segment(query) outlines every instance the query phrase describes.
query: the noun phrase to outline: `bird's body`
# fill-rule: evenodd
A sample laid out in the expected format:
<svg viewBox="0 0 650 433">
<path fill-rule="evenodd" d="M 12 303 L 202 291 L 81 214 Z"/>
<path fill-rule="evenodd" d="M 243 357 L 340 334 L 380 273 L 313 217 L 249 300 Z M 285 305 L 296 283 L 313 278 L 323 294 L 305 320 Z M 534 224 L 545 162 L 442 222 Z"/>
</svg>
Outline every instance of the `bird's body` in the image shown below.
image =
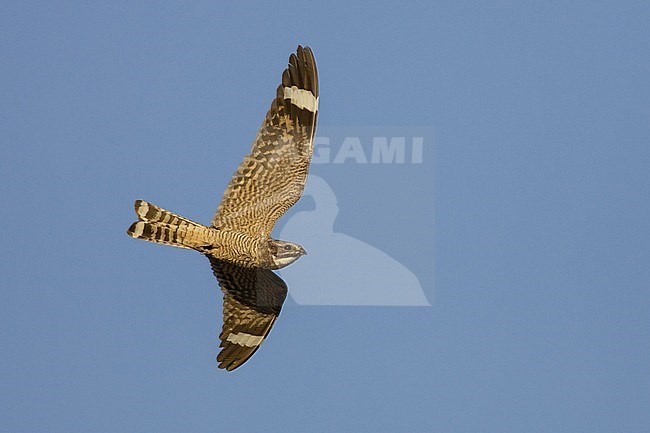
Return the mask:
<svg viewBox="0 0 650 433">
<path fill-rule="evenodd" d="M 135 201 L 135 210 L 139 219 L 127 229 L 128 236 L 149 241 L 198 251 L 207 257 L 224 294 L 224 322 L 220 336 L 222 349 L 217 358 L 220 367 L 231 370 L 243 364 L 257 350 L 275 322 L 287 293 L 286 284 L 271 271 L 289 265 L 307 252 L 297 244 L 271 238 L 270 234 L 278 218 L 300 198 L 305 184 L 312 154 L 319 99 L 317 70 L 311 49 L 298 46 L 297 53 L 291 55 L 275 97 L 254 141 L 250 154 L 245 157 L 229 183 L 210 226 L 203 225 L 142 200 Z"/>
<path fill-rule="evenodd" d="M 132 237 L 158 243 L 195 250 L 211 258 L 219 260 L 225 260 L 241 266 L 258 267 L 269 269 L 279 269 L 291 263 L 283 263 L 281 252 L 295 252 L 305 253 L 301 246 L 292 243 L 273 239 L 268 236 L 260 235 L 254 237 L 246 233 L 227 228 L 221 228 L 209 227 L 180 216 L 142 200 L 136 200 L 135 205 L 135 210 L 140 219 L 129 228 L 128 233 Z M 283 251 L 277 253 L 277 245 L 282 245 Z M 296 254 L 295 259 L 299 258 L 301 254 Z"/>
</svg>

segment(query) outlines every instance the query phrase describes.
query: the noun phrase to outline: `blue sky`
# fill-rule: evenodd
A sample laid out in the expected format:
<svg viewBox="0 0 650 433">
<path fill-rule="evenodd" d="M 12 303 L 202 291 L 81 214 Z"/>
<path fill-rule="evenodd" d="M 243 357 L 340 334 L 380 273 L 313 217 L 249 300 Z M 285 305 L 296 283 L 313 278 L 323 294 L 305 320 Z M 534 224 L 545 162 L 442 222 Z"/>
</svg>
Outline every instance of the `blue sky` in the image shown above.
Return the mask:
<svg viewBox="0 0 650 433">
<path fill-rule="evenodd" d="M 1 294 L 0 430 L 8 432 L 336 431 L 537 432 L 641 432 L 650 430 L 649 336 L 650 104 L 650 6 L 645 2 L 414 2 L 410 3 L 302 2 L 43 2 L 4 2 L 0 30 L 2 248 L 0 252 Z M 421 166 L 341 164 L 327 180 L 337 194 L 339 213 L 334 229 L 382 249 L 417 274 L 432 307 L 302 306 L 289 302 L 261 351 L 232 375 L 215 368 L 221 296 L 205 259 L 190 252 L 134 241 L 124 234 L 133 217 L 132 200 L 141 197 L 207 224 L 230 176 L 247 149 L 265 113 L 289 54 L 299 43 L 313 47 L 321 79 L 320 125 L 326 128 L 433 128 L 435 157 Z"/>
</svg>

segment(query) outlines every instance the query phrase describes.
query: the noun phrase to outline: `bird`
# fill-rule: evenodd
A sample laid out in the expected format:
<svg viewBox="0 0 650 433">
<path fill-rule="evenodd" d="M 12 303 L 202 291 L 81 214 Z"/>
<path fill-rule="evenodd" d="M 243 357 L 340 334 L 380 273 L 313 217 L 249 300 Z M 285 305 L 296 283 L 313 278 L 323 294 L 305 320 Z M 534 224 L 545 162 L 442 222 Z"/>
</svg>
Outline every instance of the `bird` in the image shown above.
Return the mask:
<svg viewBox="0 0 650 433">
<path fill-rule="evenodd" d="M 197 251 L 208 258 L 214 275 L 223 293 L 223 322 L 220 336 L 220 350 L 217 357 L 218 367 L 231 371 L 241 366 L 254 354 L 266 338 L 279 315 L 288 291 L 287 285 L 274 271 L 289 265 L 307 253 L 300 244 L 271 238 L 271 233 L 276 222 L 301 197 L 308 175 L 318 114 L 319 88 L 317 68 L 312 50 L 308 47 L 298 46 L 296 51 L 291 54 L 272 103 L 254 139 L 250 153 L 246 155 L 229 182 L 210 225 L 207 226 L 171 212 L 144 200 L 136 200 L 134 206 L 138 219 L 126 231 L 133 238 Z"/>
</svg>

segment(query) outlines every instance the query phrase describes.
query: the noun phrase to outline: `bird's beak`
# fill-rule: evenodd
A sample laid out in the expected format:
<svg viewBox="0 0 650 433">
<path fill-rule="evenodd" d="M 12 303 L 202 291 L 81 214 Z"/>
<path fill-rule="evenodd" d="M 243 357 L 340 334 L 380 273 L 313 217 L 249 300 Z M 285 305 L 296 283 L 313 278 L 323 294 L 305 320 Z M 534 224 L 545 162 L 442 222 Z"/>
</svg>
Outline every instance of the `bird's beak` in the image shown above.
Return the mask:
<svg viewBox="0 0 650 433">
<path fill-rule="evenodd" d="M 301 246 L 301 250 L 300 251 L 302 255 L 308 255 L 307 251 L 303 248 Z"/>
</svg>

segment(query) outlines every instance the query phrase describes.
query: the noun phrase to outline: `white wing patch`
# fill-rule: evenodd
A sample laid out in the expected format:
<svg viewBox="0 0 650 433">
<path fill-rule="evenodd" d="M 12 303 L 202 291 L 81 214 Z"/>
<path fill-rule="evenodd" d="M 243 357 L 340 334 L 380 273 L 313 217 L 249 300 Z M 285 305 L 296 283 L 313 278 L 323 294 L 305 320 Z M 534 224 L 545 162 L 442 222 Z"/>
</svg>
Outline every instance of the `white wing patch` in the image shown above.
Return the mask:
<svg viewBox="0 0 650 433">
<path fill-rule="evenodd" d="M 284 87 L 283 90 L 284 95 L 284 99 L 289 99 L 291 103 L 299 108 L 308 110 L 314 113 L 318 110 L 318 106 L 319 98 L 314 96 L 311 91 L 301 89 L 296 86 L 290 87 Z"/>
<path fill-rule="evenodd" d="M 248 347 L 252 347 L 260 345 L 264 338 L 263 336 L 252 335 L 250 334 L 240 332 L 238 333 L 232 333 L 228 335 L 227 340 L 232 343 Z"/>
</svg>

